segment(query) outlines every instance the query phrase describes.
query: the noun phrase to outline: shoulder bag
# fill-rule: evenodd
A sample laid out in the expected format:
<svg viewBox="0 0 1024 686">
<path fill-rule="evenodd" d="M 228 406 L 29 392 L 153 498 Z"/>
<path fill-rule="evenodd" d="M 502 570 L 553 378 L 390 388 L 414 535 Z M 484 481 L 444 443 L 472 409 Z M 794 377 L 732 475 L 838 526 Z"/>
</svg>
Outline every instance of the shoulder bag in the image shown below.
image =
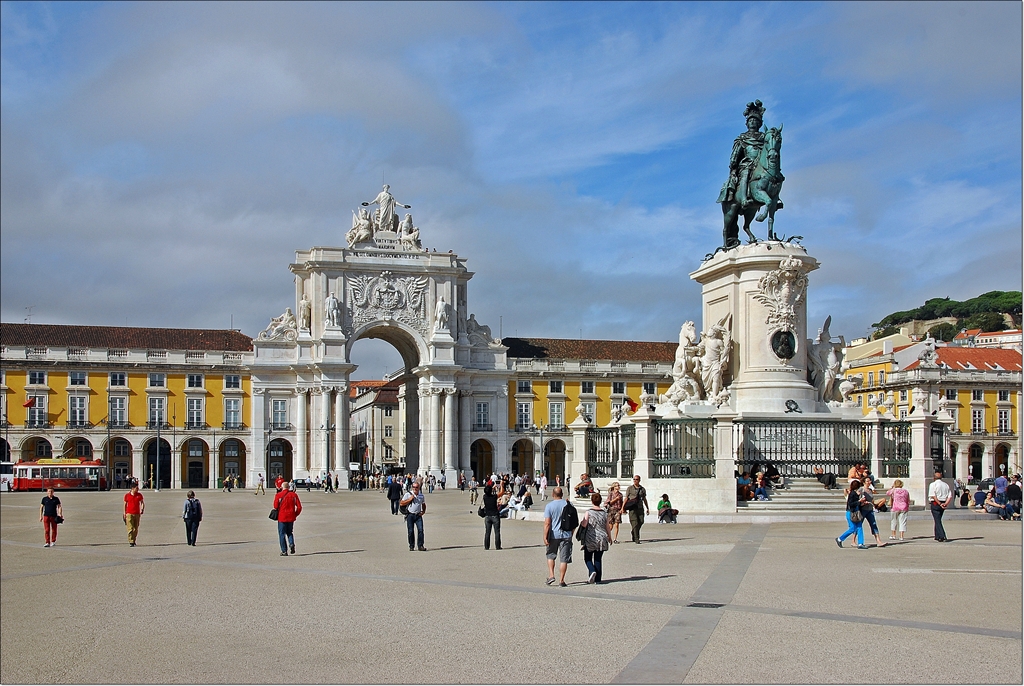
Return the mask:
<svg viewBox="0 0 1024 686">
<path fill-rule="evenodd" d="M 274 520 L 278 520 L 278 509 L 276 508 L 272 508 L 269 514 L 269 519 Z"/>
</svg>

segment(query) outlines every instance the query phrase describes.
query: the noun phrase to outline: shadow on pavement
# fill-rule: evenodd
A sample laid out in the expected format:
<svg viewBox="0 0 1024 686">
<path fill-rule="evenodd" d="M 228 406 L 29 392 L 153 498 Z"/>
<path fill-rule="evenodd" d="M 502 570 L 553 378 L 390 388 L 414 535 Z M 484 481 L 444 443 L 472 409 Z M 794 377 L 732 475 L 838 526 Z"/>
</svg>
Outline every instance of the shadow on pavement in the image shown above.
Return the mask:
<svg viewBox="0 0 1024 686">
<path fill-rule="evenodd" d="M 293 553 L 292 556 L 302 556 L 325 555 L 343 554 L 365 552 L 362 548 L 357 550 L 329 551 L 318 551 L 307 553 Z"/>
<path fill-rule="evenodd" d="M 676 577 L 678 575 L 672 574 L 668 574 L 666 575 L 636 575 L 627 577 L 612 579 L 606 579 L 602 580 L 602 584 L 607 584 L 616 583 L 641 581 Z M 586 582 L 575 582 L 569 585 L 578 585 L 576 584 L 586 585 Z"/>
</svg>

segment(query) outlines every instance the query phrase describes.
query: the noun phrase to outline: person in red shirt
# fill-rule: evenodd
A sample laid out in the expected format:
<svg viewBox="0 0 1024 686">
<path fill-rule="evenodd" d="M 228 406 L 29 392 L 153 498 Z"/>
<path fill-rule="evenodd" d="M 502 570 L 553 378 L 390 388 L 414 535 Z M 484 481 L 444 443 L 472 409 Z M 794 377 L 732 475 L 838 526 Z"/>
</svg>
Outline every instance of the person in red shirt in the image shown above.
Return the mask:
<svg viewBox="0 0 1024 686">
<path fill-rule="evenodd" d="M 284 481 L 281 475 L 278 475 L 275 480 L 275 486 L 278 493 L 280 493 L 283 489 Z"/>
<path fill-rule="evenodd" d="M 127 527 L 128 539 L 130 547 L 135 547 L 141 518 L 145 508 L 143 495 L 139 491 L 137 482 L 132 485 L 131 491 L 124 496 L 124 514 L 123 519 Z"/>
<path fill-rule="evenodd" d="M 295 548 L 293 532 L 293 526 L 296 519 L 302 511 L 302 507 L 296 492 L 294 482 L 289 482 L 286 487 L 279 491 L 275 497 L 273 506 L 278 512 L 278 531 L 281 550 L 281 556 L 287 556 L 289 552 L 294 556 Z"/>
</svg>

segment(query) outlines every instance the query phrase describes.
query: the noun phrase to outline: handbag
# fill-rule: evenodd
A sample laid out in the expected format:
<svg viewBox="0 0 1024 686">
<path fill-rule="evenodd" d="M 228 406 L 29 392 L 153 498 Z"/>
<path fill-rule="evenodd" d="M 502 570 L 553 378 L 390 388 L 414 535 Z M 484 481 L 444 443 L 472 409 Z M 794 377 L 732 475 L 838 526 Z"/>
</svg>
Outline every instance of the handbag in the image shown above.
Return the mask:
<svg viewBox="0 0 1024 686">
<path fill-rule="evenodd" d="M 859 523 L 863 521 L 864 517 L 863 513 L 860 509 L 849 511 L 850 521 L 854 523 Z"/>
<path fill-rule="evenodd" d="M 278 520 L 278 509 L 276 508 L 272 508 L 269 514 L 269 519 L 274 520 Z"/>
<path fill-rule="evenodd" d="M 65 520 L 62 516 L 58 515 L 55 519 L 55 523 L 58 524 L 63 524 Z"/>
<path fill-rule="evenodd" d="M 481 507 L 478 508 L 478 513 L 477 513 L 481 518 L 485 518 L 487 516 L 485 512 L 485 508 L 481 506 Z"/>
</svg>

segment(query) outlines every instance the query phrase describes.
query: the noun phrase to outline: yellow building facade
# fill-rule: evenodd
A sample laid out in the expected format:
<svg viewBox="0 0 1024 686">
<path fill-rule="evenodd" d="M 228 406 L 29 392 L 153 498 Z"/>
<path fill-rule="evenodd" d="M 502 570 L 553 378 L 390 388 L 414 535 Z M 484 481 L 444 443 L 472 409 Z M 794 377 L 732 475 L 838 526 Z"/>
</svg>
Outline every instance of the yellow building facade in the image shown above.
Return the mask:
<svg viewBox="0 0 1024 686">
<path fill-rule="evenodd" d="M 852 397 L 865 414 L 876 410 L 895 419 L 904 419 L 920 404 L 927 412 L 946 417 L 950 423 L 950 457 L 955 469 L 954 477 L 973 483 L 1003 474 L 1020 472 L 1022 468 L 1019 441 L 1022 416 L 1022 357 L 1020 352 L 1012 349 L 995 349 L 946 346 L 937 348 L 934 366 L 922 364 L 921 355 L 925 348 L 925 343 L 916 343 L 849 361 L 847 375 L 860 377 L 861 385 Z"/>
<path fill-rule="evenodd" d="M 216 487 L 225 476 L 244 475 L 250 444 L 252 402 L 251 383 L 247 367 L 251 359 L 251 339 L 236 331 L 229 331 L 3 324 L 0 333 L 2 345 L 0 392 L 3 429 L 0 453 L 5 463 L 57 458 L 103 461 L 108 467 L 111 485 L 126 487 L 131 477 L 149 486 L 192 488 Z"/>
</svg>

